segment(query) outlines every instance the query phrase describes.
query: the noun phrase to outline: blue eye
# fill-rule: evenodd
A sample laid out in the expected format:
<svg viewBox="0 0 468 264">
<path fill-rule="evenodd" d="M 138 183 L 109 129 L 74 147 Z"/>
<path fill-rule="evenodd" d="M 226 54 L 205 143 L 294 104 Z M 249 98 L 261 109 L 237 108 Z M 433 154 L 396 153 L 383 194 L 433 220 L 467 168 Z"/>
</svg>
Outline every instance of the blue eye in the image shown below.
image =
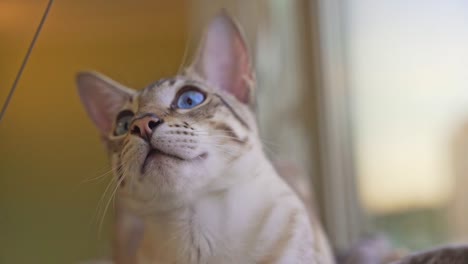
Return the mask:
<svg viewBox="0 0 468 264">
<path fill-rule="evenodd" d="M 205 99 L 205 95 L 202 93 L 198 91 L 194 90 L 190 90 L 181 94 L 177 100 L 177 107 L 181 109 L 190 109 L 202 103 Z"/>
</svg>

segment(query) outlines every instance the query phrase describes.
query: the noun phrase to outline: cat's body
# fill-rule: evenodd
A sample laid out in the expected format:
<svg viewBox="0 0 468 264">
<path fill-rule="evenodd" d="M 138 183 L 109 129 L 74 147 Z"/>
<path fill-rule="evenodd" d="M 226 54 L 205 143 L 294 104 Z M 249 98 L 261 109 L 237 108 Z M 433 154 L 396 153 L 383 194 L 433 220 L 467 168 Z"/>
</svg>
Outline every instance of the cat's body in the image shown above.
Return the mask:
<svg viewBox="0 0 468 264">
<path fill-rule="evenodd" d="M 196 198 L 188 205 L 168 212 L 158 213 L 145 217 L 144 224 L 145 230 L 141 246 L 138 252 L 138 263 L 155 263 L 151 260 L 158 259 L 162 263 L 171 263 L 175 260 L 180 263 L 327 263 L 326 248 L 314 251 L 314 246 L 320 246 L 320 236 L 312 236 L 316 232 L 310 224 L 304 208 L 292 191 L 279 179 L 261 153 L 253 153 L 251 157 L 247 156 L 238 161 L 240 168 L 233 169 L 234 172 L 244 171 L 245 178 L 223 190 L 200 196 Z M 253 162 L 259 163 L 255 164 L 246 165 Z M 256 175 L 251 171 L 257 171 Z M 226 175 L 232 177 L 236 175 Z"/>
<path fill-rule="evenodd" d="M 108 147 L 118 186 L 116 228 L 115 261 L 119 263 L 246 263 L 324 263 L 334 263 L 330 248 L 319 224 L 313 219 L 294 191 L 280 178 L 265 155 L 259 138 L 254 115 L 250 107 L 252 94 L 255 82 L 246 45 L 239 30 L 229 17 L 223 14 L 213 20 L 209 27 L 201 49 L 194 63 L 182 75 L 160 81 L 139 92 L 124 87 L 100 75 L 92 73 L 80 73 L 77 79 L 81 98 L 89 114 L 99 129 Z"/>
</svg>

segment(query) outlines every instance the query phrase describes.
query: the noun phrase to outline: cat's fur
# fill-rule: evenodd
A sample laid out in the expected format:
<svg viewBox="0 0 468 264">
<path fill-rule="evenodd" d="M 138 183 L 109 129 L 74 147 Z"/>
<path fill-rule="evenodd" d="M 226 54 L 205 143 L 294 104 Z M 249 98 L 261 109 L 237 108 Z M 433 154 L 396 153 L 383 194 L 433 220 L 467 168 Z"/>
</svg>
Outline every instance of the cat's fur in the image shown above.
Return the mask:
<svg viewBox="0 0 468 264">
<path fill-rule="evenodd" d="M 80 96 L 89 115 L 99 129 L 108 149 L 118 185 L 117 201 L 115 261 L 119 263 L 266 263 L 308 264 L 317 263 L 329 264 L 334 262 L 328 243 L 318 222 L 310 217 L 304 205 L 293 190 L 280 178 L 263 151 L 254 116 L 250 106 L 255 81 L 246 44 L 238 27 L 226 14 L 220 14 L 211 22 L 195 60 L 184 74 L 158 81 L 139 92 L 125 87 L 97 73 L 80 73 L 77 78 Z M 178 109 L 173 105 L 180 93 L 189 87 L 197 87 L 206 97 L 203 103 L 190 110 Z M 127 133 L 119 136 L 115 135 L 116 118 L 123 110 L 132 113 L 132 124 Z M 152 134 L 145 136 L 134 124 L 143 118 L 151 118 Z"/>
</svg>

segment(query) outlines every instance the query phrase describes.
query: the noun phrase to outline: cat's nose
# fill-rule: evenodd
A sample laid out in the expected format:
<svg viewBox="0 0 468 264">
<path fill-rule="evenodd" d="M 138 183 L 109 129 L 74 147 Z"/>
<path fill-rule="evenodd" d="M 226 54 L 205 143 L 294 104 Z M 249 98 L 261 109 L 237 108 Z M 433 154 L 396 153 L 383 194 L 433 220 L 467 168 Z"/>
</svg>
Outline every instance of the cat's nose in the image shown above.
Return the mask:
<svg viewBox="0 0 468 264">
<path fill-rule="evenodd" d="M 154 131 L 162 122 L 163 121 L 154 116 L 144 116 L 142 117 L 134 120 L 131 126 L 131 134 L 138 136 L 139 136 L 147 141 L 149 141 Z"/>
</svg>

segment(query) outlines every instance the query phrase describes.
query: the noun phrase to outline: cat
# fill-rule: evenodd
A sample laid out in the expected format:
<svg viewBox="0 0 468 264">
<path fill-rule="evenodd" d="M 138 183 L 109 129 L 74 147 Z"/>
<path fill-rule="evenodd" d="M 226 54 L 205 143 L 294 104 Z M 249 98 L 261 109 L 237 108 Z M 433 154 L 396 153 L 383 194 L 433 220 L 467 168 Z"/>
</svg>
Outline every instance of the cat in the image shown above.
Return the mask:
<svg viewBox="0 0 468 264">
<path fill-rule="evenodd" d="M 210 23 L 193 62 L 182 74 L 155 82 L 141 91 L 132 90 L 96 72 L 82 72 L 77 74 L 77 84 L 80 97 L 86 111 L 97 128 L 108 150 L 117 183 L 114 258 L 115 263 L 244 263 L 331 264 L 335 262 L 326 237 L 320 225 L 298 196 L 278 174 L 264 153 L 252 108 L 255 79 L 247 46 L 241 30 L 229 15 L 222 11 Z"/>
</svg>

